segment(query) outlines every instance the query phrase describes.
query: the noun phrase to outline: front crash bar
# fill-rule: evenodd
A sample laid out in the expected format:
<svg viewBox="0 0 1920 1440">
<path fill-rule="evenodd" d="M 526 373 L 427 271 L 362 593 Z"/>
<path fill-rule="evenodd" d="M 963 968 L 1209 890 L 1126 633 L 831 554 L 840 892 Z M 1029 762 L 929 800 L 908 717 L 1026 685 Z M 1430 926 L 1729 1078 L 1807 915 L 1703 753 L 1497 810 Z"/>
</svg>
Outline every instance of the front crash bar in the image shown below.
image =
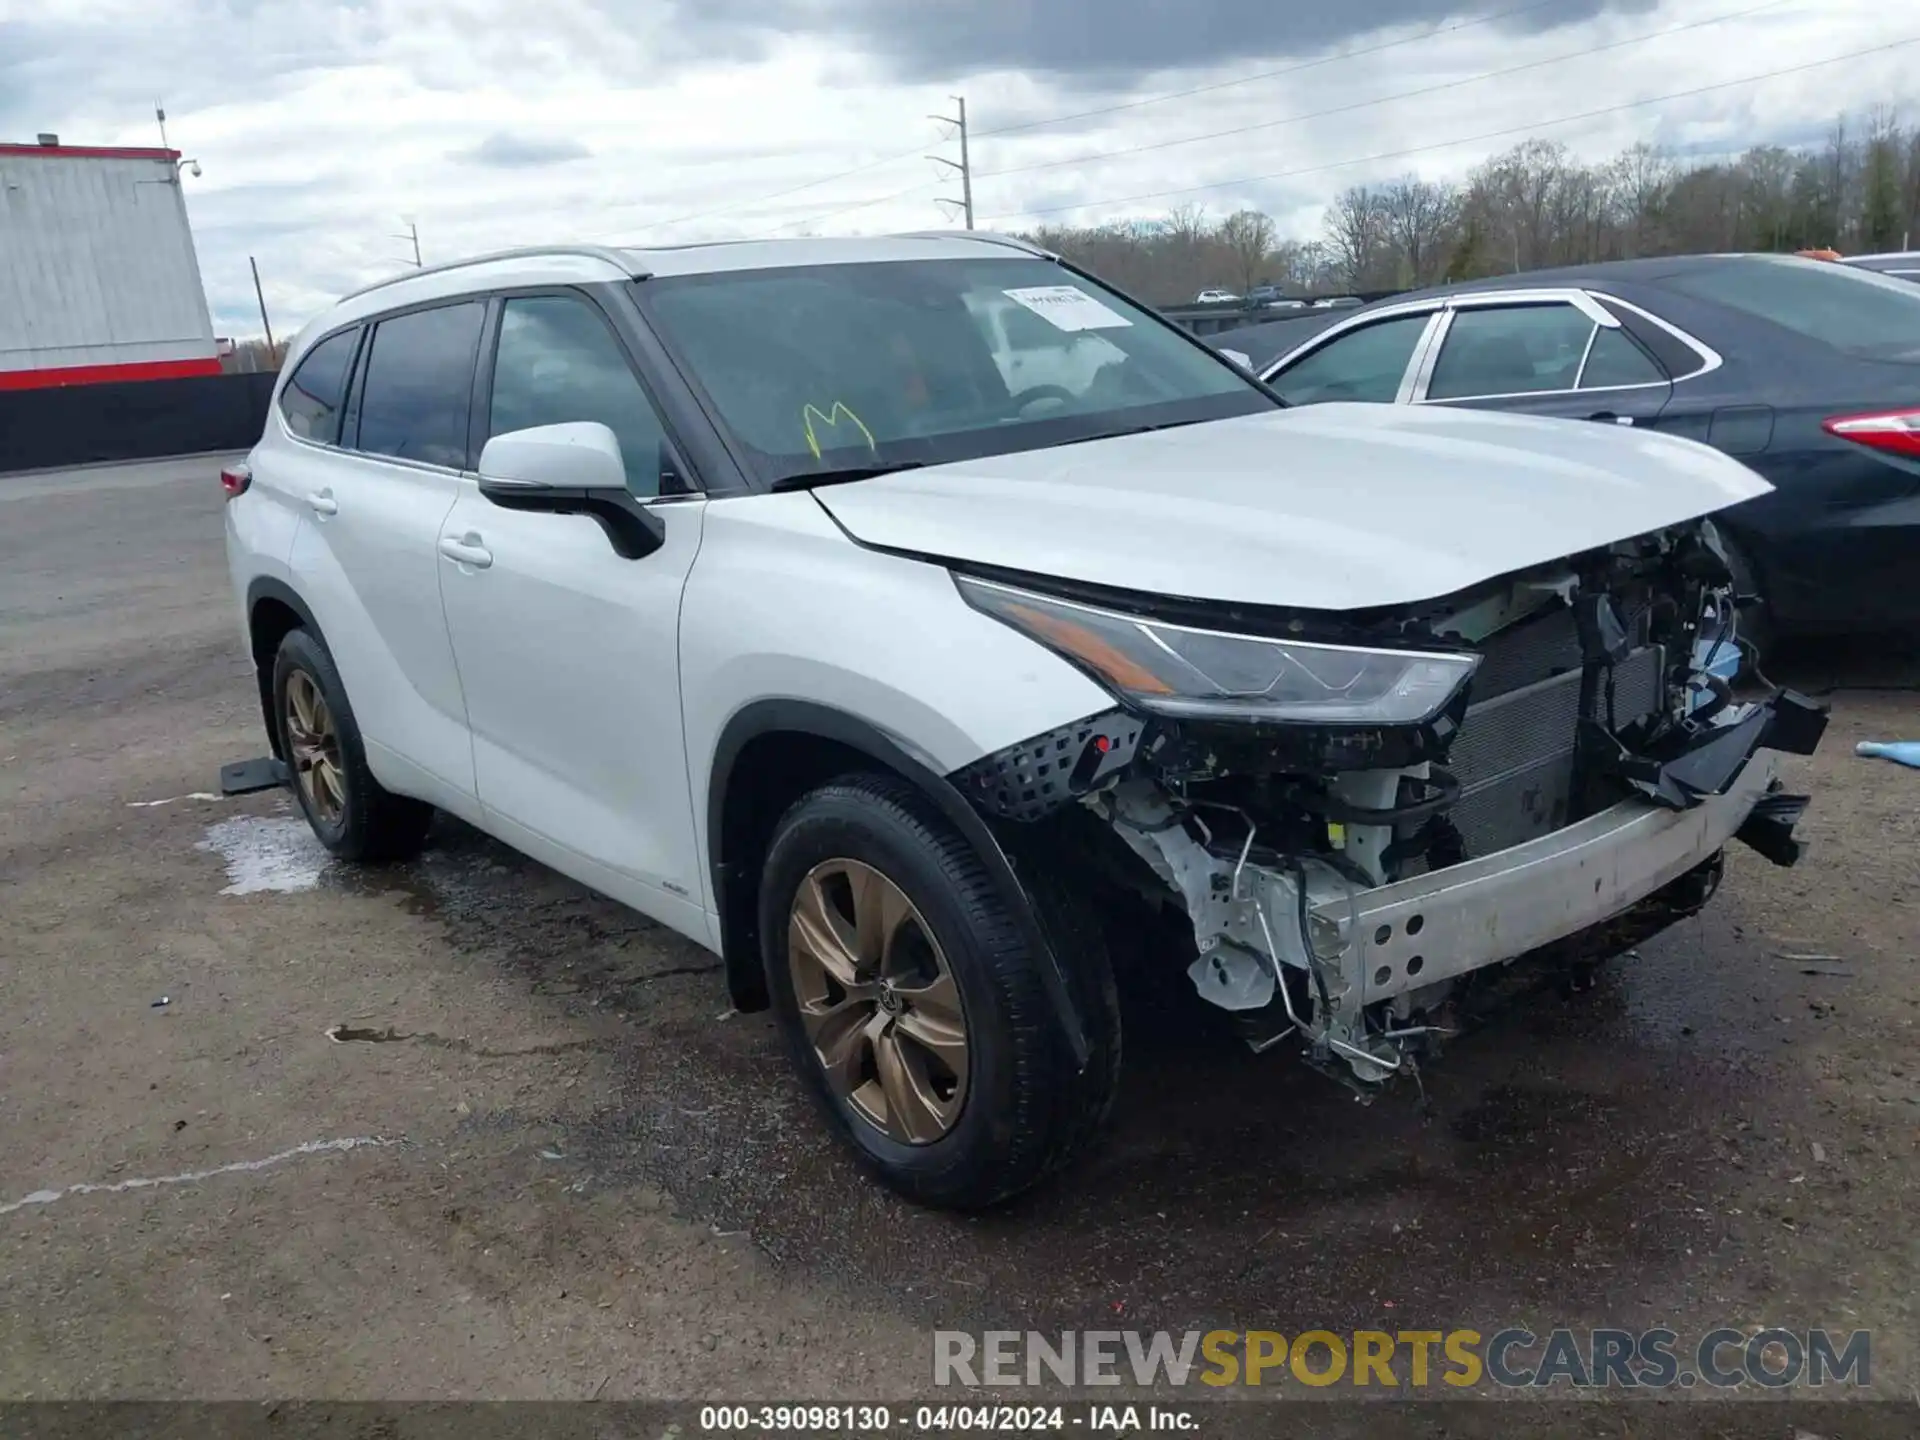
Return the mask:
<svg viewBox="0 0 1920 1440">
<path fill-rule="evenodd" d="M 1690 808 L 1675 811 L 1632 798 L 1547 836 L 1434 872 L 1314 905 L 1314 913 L 1339 928 L 1353 927 L 1338 964 L 1367 1005 L 1521 955 L 1610 919 L 1711 857 L 1733 838 L 1775 784 L 1772 756 L 1756 752 L 1722 794 L 1702 797 Z M 1286 890 L 1276 885 L 1268 891 L 1277 919 L 1283 918 Z"/>
</svg>

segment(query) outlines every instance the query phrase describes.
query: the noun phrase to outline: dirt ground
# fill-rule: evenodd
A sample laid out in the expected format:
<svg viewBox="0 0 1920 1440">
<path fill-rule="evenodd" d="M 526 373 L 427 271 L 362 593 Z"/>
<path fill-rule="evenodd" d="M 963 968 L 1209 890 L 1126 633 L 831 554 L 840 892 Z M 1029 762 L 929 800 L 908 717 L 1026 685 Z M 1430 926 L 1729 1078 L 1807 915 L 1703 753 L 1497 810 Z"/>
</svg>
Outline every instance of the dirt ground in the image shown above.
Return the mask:
<svg viewBox="0 0 1920 1440">
<path fill-rule="evenodd" d="M 987 1218 L 958 1219 L 906 1208 L 867 1184 L 825 1141 L 762 1016 L 731 1016 L 713 957 L 457 824 L 443 822 L 425 859 L 387 872 L 328 867 L 281 795 L 211 800 L 220 764 L 265 751 L 221 550 L 217 462 L 196 460 L 0 479 L 0 1341 L 0 1398 L 904 1398 L 929 1394 L 931 1328 L 1329 1329 L 1790 1326 L 1873 1331 L 1873 1389 L 1920 1422 L 1920 1143 L 1920 773 L 1851 756 L 1856 738 L 1920 738 L 1912 661 L 1801 656 L 1785 679 L 1837 691 L 1823 753 L 1787 771 L 1817 796 L 1802 829 L 1813 852 L 1792 871 L 1738 848 L 1714 906 L 1605 970 L 1593 994 L 1537 993 L 1452 1045 L 1425 1088 L 1368 1107 L 1279 1053 L 1256 1058 L 1180 1014 L 1132 1015 L 1119 1119 L 1106 1143 L 1056 1186 Z"/>
</svg>

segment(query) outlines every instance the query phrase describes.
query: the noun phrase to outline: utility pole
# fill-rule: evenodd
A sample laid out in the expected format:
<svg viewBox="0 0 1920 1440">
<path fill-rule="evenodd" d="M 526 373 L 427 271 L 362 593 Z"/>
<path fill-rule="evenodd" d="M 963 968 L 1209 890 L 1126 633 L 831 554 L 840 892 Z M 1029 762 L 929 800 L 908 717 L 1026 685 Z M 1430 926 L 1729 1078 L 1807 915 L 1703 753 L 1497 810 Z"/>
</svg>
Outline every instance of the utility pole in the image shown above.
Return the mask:
<svg viewBox="0 0 1920 1440">
<path fill-rule="evenodd" d="M 250 255 L 249 261 L 270 359 L 275 355 L 275 345 L 262 290 L 256 260 Z"/>
<path fill-rule="evenodd" d="M 417 232 L 417 225 L 414 221 L 408 220 L 408 234 L 392 237 L 410 241 L 413 252 L 413 262 L 417 268 L 421 268 L 422 262 Z"/>
<path fill-rule="evenodd" d="M 958 203 L 948 199 L 937 203 L 960 204 L 963 210 L 966 230 L 974 230 L 974 210 L 972 194 L 968 128 L 965 99 L 961 96 L 952 96 L 957 106 L 957 116 L 934 115 L 928 118 L 957 127 L 961 158 L 958 164 L 941 156 L 928 156 L 927 158 L 958 172 L 962 183 L 962 198 Z"/>
</svg>

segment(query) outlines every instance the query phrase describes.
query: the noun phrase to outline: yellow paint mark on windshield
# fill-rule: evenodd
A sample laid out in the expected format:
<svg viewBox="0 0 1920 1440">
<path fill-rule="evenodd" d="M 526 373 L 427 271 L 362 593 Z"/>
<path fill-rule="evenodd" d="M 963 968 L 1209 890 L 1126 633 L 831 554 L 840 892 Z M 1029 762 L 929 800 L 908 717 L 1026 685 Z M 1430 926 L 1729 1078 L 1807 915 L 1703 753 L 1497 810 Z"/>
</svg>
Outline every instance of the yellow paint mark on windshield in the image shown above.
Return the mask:
<svg viewBox="0 0 1920 1440">
<path fill-rule="evenodd" d="M 865 440 L 871 453 L 877 454 L 877 442 L 869 429 L 855 413 L 841 402 L 837 401 L 824 413 L 811 404 L 804 406 L 802 416 L 806 441 L 815 460 L 822 458 L 822 446 L 816 430 L 816 422 L 829 430 L 837 430 L 841 419 L 851 422 Z"/>
</svg>

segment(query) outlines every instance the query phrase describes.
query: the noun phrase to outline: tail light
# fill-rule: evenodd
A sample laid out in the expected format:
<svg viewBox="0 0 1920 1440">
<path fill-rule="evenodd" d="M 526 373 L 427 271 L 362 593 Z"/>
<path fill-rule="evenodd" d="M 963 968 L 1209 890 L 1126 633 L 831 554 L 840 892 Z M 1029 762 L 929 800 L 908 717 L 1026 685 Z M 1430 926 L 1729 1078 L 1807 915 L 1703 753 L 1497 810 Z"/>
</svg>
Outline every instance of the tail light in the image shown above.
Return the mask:
<svg viewBox="0 0 1920 1440">
<path fill-rule="evenodd" d="M 1909 409 L 1828 418 L 1822 428 L 1836 437 L 1904 458 L 1920 460 L 1920 409 Z"/>
<path fill-rule="evenodd" d="M 220 470 L 220 481 L 225 497 L 230 500 L 244 493 L 249 487 L 252 479 L 250 467 L 241 461 Z"/>
</svg>

